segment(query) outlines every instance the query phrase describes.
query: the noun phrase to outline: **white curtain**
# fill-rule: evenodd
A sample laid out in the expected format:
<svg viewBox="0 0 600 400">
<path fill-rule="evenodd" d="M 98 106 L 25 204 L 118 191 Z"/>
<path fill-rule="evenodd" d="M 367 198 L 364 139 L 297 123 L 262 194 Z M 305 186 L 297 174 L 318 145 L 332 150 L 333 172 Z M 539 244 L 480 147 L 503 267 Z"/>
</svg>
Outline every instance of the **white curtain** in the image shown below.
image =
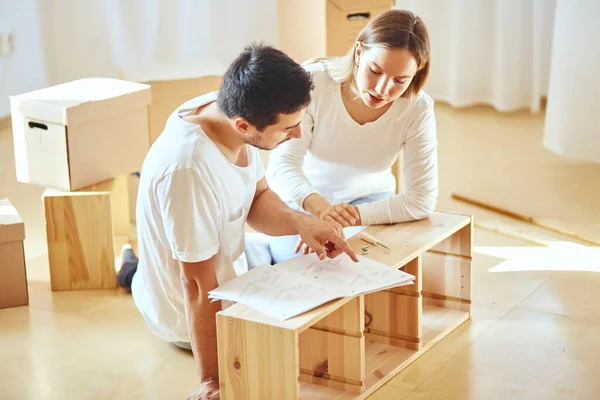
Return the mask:
<svg viewBox="0 0 600 400">
<path fill-rule="evenodd" d="M 544 135 L 544 145 L 551 150 L 562 155 L 594 162 L 600 162 L 600 25 L 598 24 L 600 16 L 600 0 L 558 0 L 556 14 L 550 83 Z"/>
<path fill-rule="evenodd" d="M 106 13 L 111 22 L 110 37 L 111 48 L 117 63 L 121 67 L 144 63 L 170 63 L 184 61 L 216 60 L 227 66 L 242 49 L 246 45 L 253 41 L 263 41 L 272 45 L 277 45 L 277 17 L 276 0 L 106 0 Z"/>
<path fill-rule="evenodd" d="M 430 76 L 424 90 L 434 98 L 458 107 L 480 104 L 488 104 L 500 111 L 509 111 L 528 107 L 533 112 L 539 111 L 541 98 L 547 95 L 554 15 L 556 0 L 396 0 L 396 8 L 409 10 L 420 16 L 427 26 L 430 35 L 432 56 Z"/>
<path fill-rule="evenodd" d="M 42 29 L 42 43 L 47 59 L 47 76 L 49 85 L 89 76 L 117 76 L 119 69 L 142 65 L 199 61 L 209 60 L 228 65 L 244 46 L 254 41 L 262 41 L 277 46 L 277 0 L 47 0 L 38 0 Z"/>
</svg>

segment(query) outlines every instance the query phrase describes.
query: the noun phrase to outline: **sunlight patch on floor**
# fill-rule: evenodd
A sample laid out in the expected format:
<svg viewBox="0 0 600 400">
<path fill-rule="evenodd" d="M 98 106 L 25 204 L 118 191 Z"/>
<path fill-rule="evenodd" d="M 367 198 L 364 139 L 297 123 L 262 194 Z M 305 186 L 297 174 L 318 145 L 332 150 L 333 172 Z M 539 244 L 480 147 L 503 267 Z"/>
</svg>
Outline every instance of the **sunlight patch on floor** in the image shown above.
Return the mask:
<svg viewBox="0 0 600 400">
<path fill-rule="evenodd" d="M 586 246 L 571 242 L 565 241 L 549 242 L 548 247 L 533 247 L 529 246 L 525 247 L 513 246 L 475 246 L 473 250 L 477 253 L 495 257 L 504 260 L 489 270 L 491 272 L 535 271 L 587 271 L 600 272 L 600 247 Z"/>
</svg>

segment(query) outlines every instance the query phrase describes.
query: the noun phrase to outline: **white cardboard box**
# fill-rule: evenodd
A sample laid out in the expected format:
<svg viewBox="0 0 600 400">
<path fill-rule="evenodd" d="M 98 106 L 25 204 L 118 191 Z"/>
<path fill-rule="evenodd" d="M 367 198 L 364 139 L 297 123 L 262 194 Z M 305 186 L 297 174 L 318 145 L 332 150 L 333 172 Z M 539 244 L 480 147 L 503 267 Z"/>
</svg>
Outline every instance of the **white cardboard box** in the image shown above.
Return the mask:
<svg viewBox="0 0 600 400">
<path fill-rule="evenodd" d="M 150 102 L 150 89 L 149 85 L 108 78 L 87 78 L 11 97 L 11 109 L 17 177 L 17 181 L 65 190 L 75 190 L 121 175 L 136 171 L 142 163 L 149 147 L 148 134 L 148 106 Z"/>
</svg>

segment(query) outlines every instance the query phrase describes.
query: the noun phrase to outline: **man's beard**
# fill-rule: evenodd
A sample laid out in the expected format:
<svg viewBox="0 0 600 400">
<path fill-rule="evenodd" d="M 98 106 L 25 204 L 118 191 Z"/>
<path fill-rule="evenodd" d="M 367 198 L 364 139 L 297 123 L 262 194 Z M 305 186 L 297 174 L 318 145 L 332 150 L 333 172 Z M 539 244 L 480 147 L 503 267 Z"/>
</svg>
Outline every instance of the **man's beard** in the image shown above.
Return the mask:
<svg viewBox="0 0 600 400">
<path fill-rule="evenodd" d="M 273 150 L 279 146 L 280 145 L 290 140 L 291 140 L 291 138 L 287 138 L 282 141 L 276 144 L 274 147 L 270 148 L 262 146 L 256 142 L 258 142 L 258 140 L 254 140 L 247 141 L 247 144 L 264 151 L 269 151 Z"/>
</svg>

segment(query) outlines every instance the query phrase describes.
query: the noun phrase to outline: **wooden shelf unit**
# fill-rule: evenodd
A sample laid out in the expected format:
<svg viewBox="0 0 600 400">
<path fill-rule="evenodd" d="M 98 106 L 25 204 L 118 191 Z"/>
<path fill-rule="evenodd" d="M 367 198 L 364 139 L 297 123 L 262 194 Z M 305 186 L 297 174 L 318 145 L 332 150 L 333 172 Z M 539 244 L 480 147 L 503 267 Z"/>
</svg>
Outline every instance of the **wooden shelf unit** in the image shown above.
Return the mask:
<svg viewBox="0 0 600 400">
<path fill-rule="evenodd" d="M 415 284 L 382 291 L 358 297 L 335 300 L 287 321 L 279 321 L 241 304 L 236 304 L 217 314 L 221 399 L 363 399 L 370 395 L 434 345 L 470 318 L 473 221 L 471 216 L 447 212 L 434 212 L 429 218 L 414 222 L 368 228 L 369 232 L 391 247 L 391 251 L 371 246 L 369 256 L 373 259 L 402 269 L 416 276 Z M 348 241 L 355 250 L 366 244 L 357 237 L 353 237 Z"/>
</svg>

